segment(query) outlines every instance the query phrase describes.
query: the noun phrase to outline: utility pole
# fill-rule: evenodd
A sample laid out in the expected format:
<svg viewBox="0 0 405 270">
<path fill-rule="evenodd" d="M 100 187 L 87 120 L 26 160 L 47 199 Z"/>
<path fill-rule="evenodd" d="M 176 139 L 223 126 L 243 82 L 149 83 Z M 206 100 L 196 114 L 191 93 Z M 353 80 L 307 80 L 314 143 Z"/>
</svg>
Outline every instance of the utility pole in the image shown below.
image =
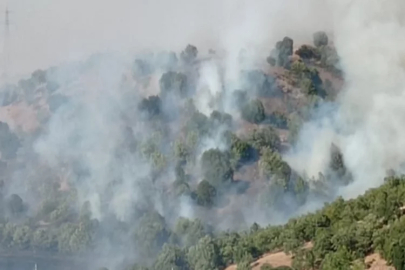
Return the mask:
<svg viewBox="0 0 405 270">
<path fill-rule="evenodd" d="M 4 41 L 3 48 L 3 71 L 2 78 L 4 83 L 8 82 L 9 71 L 10 67 L 10 16 L 10 11 L 8 5 L 6 7 L 5 14 L 5 18 L 4 27 L 5 25 L 4 34 L 4 38 L 3 43 Z"/>
</svg>

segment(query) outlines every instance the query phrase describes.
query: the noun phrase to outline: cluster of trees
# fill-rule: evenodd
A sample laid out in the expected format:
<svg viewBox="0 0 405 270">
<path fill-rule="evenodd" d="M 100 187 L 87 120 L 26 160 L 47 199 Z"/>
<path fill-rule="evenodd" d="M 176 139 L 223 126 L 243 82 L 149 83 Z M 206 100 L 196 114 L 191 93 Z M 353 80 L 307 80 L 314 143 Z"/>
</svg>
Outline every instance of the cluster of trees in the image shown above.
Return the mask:
<svg viewBox="0 0 405 270">
<path fill-rule="evenodd" d="M 98 221 L 91 218 L 91 214 L 85 205 L 79 213 L 75 212 L 71 206 L 66 202 L 62 203 L 55 201 L 44 201 L 39 210 L 33 217 L 27 218 L 26 214 L 29 207 L 17 194 L 12 194 L 10 197 L 1 201 L 1 207 L 2 211 L 0 221 L 0 247 L 2 248 L 23 251 L 41 251 L 55 253 L 55 252 L 75 254 L 93 249 L 96 231 L 98 227 Z"/>
<path fill-rule="evenodd" d="M 270 65 L 274 66 L 278 66 L 286 68 L 289 68 L 290 62 L 290 57 L 292 56 L 293 52 L 293 41 L 292 39 L 288 37 L 284 37 L 283 41 L 278 41 L 276 44 L 275 49 L 272 50 L 269 57 L 268 56 L 267 61 Z"/>
<path fill-rule="evenodd" d="M 137 255 L 142 258 L 157 258 L 147 267 L 133 265 L 132 270 L 149 269 L 218 270 L 234 263 L 238 264 L 238 269 L 249 269 L 252 261 L 265 253 L 281 248 L 294 254 L 294 269 L 322 268 L 327 269 L 341 269 L 376 249 L 370 243 L 376 243 L 384 249 L 383 255 L 396 265 L 403 263 L 401 252 L 405 250 L 403 238 L 391 246 L 385 242 L 384 237 L 394 240 L 396 235 L 382 230 L 378 237 L 370 234 L 366 222 L 373 222 L 373 226 L 392 224 L 388 230 L 401 232 L 401 228 L 391 216 L 381 221 L 380 213 L 396 210 L 388 202 L 375 215 L 373 207 L 365 208 L 367 203 L 355 204 L 368 214 L 352 212 L 353 203 L 343 201 L 332 210 L 330 204 L 317 213 L 292 220 L 287 225 L 262 228 L 254 223 L 249 231 L 241 232 L 219 232 L 198 219 L 192 220 L 181 218 L 175 222 L 167 220 L 149 205 L 135 206 L 128 222 L 92 219 L 88 202 L 78 210 L 74 186 L 68 191 L 59 191 L 58 182 L 44 183 L 45 189 L 39 209 L 32 209 L 30 217 L 21 218 L 26 212 L 27 206 L 17 194 L 3 202 L 11 214 L 0 221 L 0 246 L 7 248 L 68 253 L 78 253 L 92 250 L 96 244 L 111 241 L 123 244 L 122 239 L 137 247 Z M 216 110 L 209 115 L 198 112 L 190 98 L 193 92 L 193 81 L 192 66 L 197 63 L 198 51 L 195 46 L 189 44 L 179 56 L 171 52 L 163 52 L 157 55 L 147 55 L 135 60 L 132 69 L 134 80 L 146 78 L 158 69 L 164 70 L 159 82 L 160 94 L 143 98 L 137 105 L 147 134 L 136 136 L 128 129 L 123 136 L 123 151 L 138 154 L 152 165 L 152 174 L 145 180 L 155 184 L 156 179 L 170 177 L 173 167 L 175 176 L 172 186 L 162 192 L 165 202 L 174 204 L 185 197 L 199 210 L 206 212 L 218 210 L 218 201 L 225 202 L 235 182 L 234 175 L 244 165 L 256 162 L 264 188 L 257 195 L 264 211 L 272 212 L 276 209 L 288 209 L 292 211 L 304 204 L 308 197 L 319 193 L 309 180 L 298 175 L 281 157 L 281 143 L 278 133 L 272 126 L 279 128 L 289 127 L 292 141 L 297 135 L 305 113 L 297 114 L 297 119 L 277 112 L 267 116 L 261 98 L 276 98 L 280 93 L 273 77 L 259 70 L 242 71 L 242 90 L 236 90 L 232 96 L 243 120 L 261 125 L 250 133 L 237 136 L 234 132 L 232 115 Z M 277 43 L 268 61 L 271 65 L 288 68 L 295 85 L 301 87 L 309 98 L 324 96 L 322 82 L 316 69 L 304 60 L 315 59 L 327 65 L 334 65 L 326 33 L 317 33 L 314 37 L 314 46 L 301 47 L 298 53 L 304 61 L 290 62 L 293 51 L 293 39 L 286 37 Z M 21 81 L 17 89 L 23 89 L 30 102 L 36 99 L 35 91 L 40 88 L 46 89 L 49 108 L 54 113 L 70 99 L 58 92 L 59 85 L 49 80 L 46 72 L 40 70 L 33 73 L 30 79 Z M 330 172 L 317 181 L 329 183 L 333 179 L 345 179 L 340 185 L 349 184 L 351 177 L 344 164 L 344 158 L 337 147 L 332 146 Z M 0 150 L 2 159 L 12 159 L 20 146 L 19 138 L 9 130 L 8 125 L 0 122 Z M 216 138 L 227 145 L 223 149 L 212 148 L 200 153 L 200 147 L 206 138 Z M 179 114 L 175 121 L 168 118 L 167 102 Z M 8 104 L 16 99 L 14 94 L 8 94 L 2 104 Z M 307 251 L 300 248 L 306 242 L 313 242 L 314 248 Z M 106 206 L 110 198 L 107 191 L 99 196 Z M 380 201 L 395 200 L 387 195 L 379 195 Z M 113 232 L 104 233 L 111 224 L 116 225 Z M 119 183 L 121 179 L 113 179 L 110 186 Z M 176 67 L 180 59 L 183 69 Z M 272 269 L 269 264 L 262 269 Z M 270 125 L 263 124 L 268 118 Z"/>
<path fill-rule="evenodd" d="M 306 65 L 304 61 L 299 60 L 292 63 L 290 72 L 292 75 L 293 80 L 292 81 L 293 85 L 298 85 L 303 90 L 306 95 L 317 95 L 323 98 L 327 95 L 323 87 L 322 81 L 319 75 L 318 69 Z"/>
<path fill-rule="evenodd" d="M 325 32 L 322 31 L 314 33 L 313 38 L 313 42 L 314 46 L 306 45 L 302 45 L 295 53 L 300 56 L 304 60 L 312 60 L 319 64 L 321 67 L 325 68 L 330 71 L 337 75 L 341 75 L 341 71 L 339 69 L 339 57 L 335 48 L 329 45 L 329 40 L 328 36 Z"/>
<path fill-rule="evenodd" d="M 201 225 L 190 225 L 190 221 L 183 220 L 183 229 L 192 227 L 193 235 L 191 244 L 184 246 L 173 244 L 166 244 L 152 266 L 148 268 L 137 266 L 130 268 L 134 270 L 145 269 L 191 269 L 195 270 L 214 269 L 223 269 L 228 265 L 236 263 L 239 269 L 251 269 L 250 264 L 263 254 L 281 249 L 285 252 L 293 255 L 292 267 L 273 268 L 269 265 L 263 265 L 261 269 L 324 269 L 328 270 L 343 269 L 368 269 L 363 259 L 371 253 L 378 252 L 391 264 L 397 269 L 404 269 L 405 265 L 404 251 L 405 247 L 404 237 L 405 219 L 403 212 L 403 206 L 405 202 L 405 178 L 397 177 L 387 178 L 383 186 L 369 191 L 359 198 L 345 201 L 341 197 L 314 213 L 291 219 L 287 224 L 279 226 L 270 226 L 263 228 L 254 223 L 248 231 L 238 233 L 234 232 L 216 233 L 204 233 Z"/>
</svg>

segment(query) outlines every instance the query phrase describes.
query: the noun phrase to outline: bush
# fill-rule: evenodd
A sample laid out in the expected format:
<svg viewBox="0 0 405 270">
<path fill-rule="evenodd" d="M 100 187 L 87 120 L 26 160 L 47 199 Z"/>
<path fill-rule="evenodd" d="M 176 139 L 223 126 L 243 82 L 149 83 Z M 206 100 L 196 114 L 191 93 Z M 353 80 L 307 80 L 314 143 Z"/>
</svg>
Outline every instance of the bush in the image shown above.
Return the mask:
<svg viewBox="0 0 405 270">
<path fill-rule="evenodd" d="M 264 107 L 261 101 L 257 99 L 251 101 L 242 108 L 241 115 L 243 119 L 249 122 L 257 124 L 261 123 L 265 118 L 265 112 Z"/>
<path fill-rule="evenodd" d="M 199 270 L 216 270 L 220 269 L 221 263 L 221 259 L 218 245 L 216 243 L 210 236 L 206 236 L 199 240 L 198 244 L 190 248 L 187 255 L 188 261 L 190 265 L 190 269 Z"/>
</svg>

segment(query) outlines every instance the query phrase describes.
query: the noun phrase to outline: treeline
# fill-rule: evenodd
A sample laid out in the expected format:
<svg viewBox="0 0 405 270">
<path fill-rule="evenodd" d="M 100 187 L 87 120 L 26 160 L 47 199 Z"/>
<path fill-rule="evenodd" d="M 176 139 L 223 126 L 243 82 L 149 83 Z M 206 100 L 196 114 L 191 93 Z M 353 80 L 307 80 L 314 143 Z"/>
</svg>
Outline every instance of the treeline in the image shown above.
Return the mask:
<svg viewBox="0 0 405 270">
<path fill-rule="evenodd" d="M 147 268 L 136 265 L 128 269 L 135 270 L 157 269 L 162 270 L 178 269 L 185 270 L 223 269 L 228 265 L 236 263 L 239 269 L 251 269 L 250 265 L 254 260 L 267 253 L 282 250 L 293 255 L 293 262 L 292 267 L 273 268 L 269 265 L 264 265 L 261 269 L 294 269 L 298 270 L 313 269 L 333 270 L 340 269 L 368 269 L 364 262 L 364 257 L 377 251 L 398 270 L 405 269 L 405 242 L 404 238 L 405 222 L 404 210 L 405 196 L 405 177 L 391 177 L 386 179 L 385 184 L 378 188 L 370 190 L 356 199 L 346 200 L 339 198 L 332 203 L 326 204 L 321 210 L 290 220 L 286 225 L 261 228 L 256 223 L 252 225 L 250 230 L 243 233 L 229 232 L 213 235 L 200 236 L 198 241 L 194 245 L 183 247 L 171 244 L 166 244 L 152 266 Z M 306 243 L 311 243 L 312 248 L 302 248 Z"/>
</svg>

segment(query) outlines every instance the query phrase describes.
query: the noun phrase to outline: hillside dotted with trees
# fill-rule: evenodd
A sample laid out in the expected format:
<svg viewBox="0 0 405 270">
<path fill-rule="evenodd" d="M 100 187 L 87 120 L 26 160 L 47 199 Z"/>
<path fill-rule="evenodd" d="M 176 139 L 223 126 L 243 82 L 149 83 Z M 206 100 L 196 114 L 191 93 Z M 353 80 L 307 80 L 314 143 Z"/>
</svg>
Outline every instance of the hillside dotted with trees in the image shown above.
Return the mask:
<svg viewBox="0 0 405 270">
<path fill-rule="evenodd" d="M 92 261 L 91 269 L 154 270 L 222 270 L 232 266 L 239 270 L 259 269 L 255 262 L 268 254 L 283 252 L 292 258 L 285 266 L 273 266 L 270 262 L 259 266 L 261 270 L 279 269 L 310 270 L 369 269 L 365 257 L 376 253 L 397 270 L 405 269 L 405 183 L 403 177 L 392 173 L 381 187 L 370 190 L 358 198 L 347 200 L 337 196 L 337 190 L 352 183 L 353 177 L 338 144 L 331 144 L 328 167 L 315 178 L 293 169 L 283 156 L 296 145 L 303 126 L 324 103 L 335 103 L 343 73 L 339 66 L 339 55 L 327 34 L 321 31 L 313 35 L 313 44 L 296 45 L 291 37 L 283 37 L 270 49 L 264 68 L 240 70 L 238 88 L 233 89 L 222 74 L 219 94 L 213 91 L 204 97 L 199 82 L 205 64 L 224 60 L 211 49 L 208 57 L 191 43 L 181 53 L 163 52 L 138 54 L 128 69 L 119 74 L 118 86 L 111 82 L 106 74 L 114 73 L 114 62 L 107 56 L 95 56 L 84 62 L 32 72 L 32 76 L 12 85 L 4 85 L 1 90 L 2 109 L 26 111 L 27 120 L 0 119 L 0 249 L 21 254 L 45 254 L 70 258 L 99 258 Z M 309 212 L 311 203 L 318 205 Z M 86 87 L 95 91 L 81 91 Z"/>
</svg>

